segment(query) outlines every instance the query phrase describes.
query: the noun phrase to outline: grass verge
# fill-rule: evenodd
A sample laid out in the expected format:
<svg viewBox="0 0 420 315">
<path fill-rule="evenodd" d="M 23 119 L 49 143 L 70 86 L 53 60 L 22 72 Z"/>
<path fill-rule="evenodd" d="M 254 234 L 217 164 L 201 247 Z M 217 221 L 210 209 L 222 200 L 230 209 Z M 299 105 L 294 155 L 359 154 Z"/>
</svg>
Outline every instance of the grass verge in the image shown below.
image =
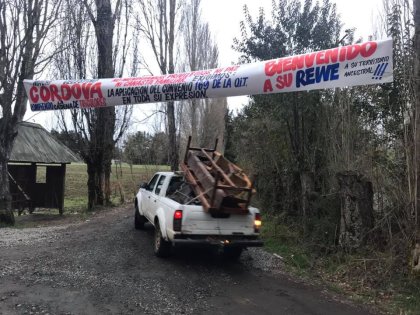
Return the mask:
<svg viewBox="0 0 420 315">
<path fill-rule="evenodd" d="M 28 215 L 16 216 L 15 228 L 24 228 L 42 226 L 84 220 L 88 219 L 92 214 L 87 211 L 88 198 L 87 181 L 88 180 L 86 163 L 73 163 L 66 166 L 66 174 L 65 192 L 64 207 L 64 214 L 60 217 L 58 209 L 36 209 L 32 215 Z M 113 165 L 111 176 L 111 200 L 112 204 L 116 205 L 132 201 L 139 188 L 140 184 L 143 182 L 149 181 L 153 174 L 159 171 L 168 171 L 170 166 L 158 165 L 130 165 L 123 163 L 120 165 Z"/>
<path fill-rule="evenodd" d="M 365 249 L 353 254 L 344 253 L 338 249 L 321 249 L 304 237 L 301 226 L 290 224 L 272 217 L 265 216 L 263 219 L 262 236 L 265 242 L 265 248 L 270 252 L 280 255 L 284 261 L 286 270 L 301 278 L 324 285 L 330 290 L 345 296 L 357 302 L 368 304 L 383 313 L 405 315 L 420 315 L 420 277 L 410 274 L 407 262 L 402 261 L 390 252 L 382 252 L 372 248 Z"/>
</svg>

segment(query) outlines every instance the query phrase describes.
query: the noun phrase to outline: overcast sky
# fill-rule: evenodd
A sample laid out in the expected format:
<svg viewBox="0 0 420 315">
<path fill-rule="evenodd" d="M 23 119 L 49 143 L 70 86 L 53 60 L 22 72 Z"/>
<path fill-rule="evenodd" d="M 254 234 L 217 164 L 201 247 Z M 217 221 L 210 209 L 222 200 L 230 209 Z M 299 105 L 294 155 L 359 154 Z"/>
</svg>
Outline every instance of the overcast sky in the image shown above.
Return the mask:
<svg viewBox="0 0 420 315">
<path fill-rule="evenodd" d="M 239 24 L 243 17 L 243 8 L 246 3 L 252 16 L 254 17 L 258 16 L 259 8 L 264 8 L 268 17 L 270 11 L 272 0 L 202 0 L 202 10 L 203 18 L 210 24 L 210 28 L 217 42 L 220 52 L 220 62 L 222 65 L 237 61 L 239 55 L 231 49 L 233 38 L 240 37 L 240 31 Z M 372 19 L 378 14 L 378 9 L 382 7 L 382 0 L 331 0 L 331 2 L 337 4 L 337 11 L 340 15 L 343 23 L 343 30 L 349 28 L 356 27 L 356 38 L 361 37 L 366 41 L 368 36 L 373 34 Z"/>
<path fill-rule="evenodd" d="M 270 11 L 272 0 L 202 0 L 202 10 L 203 17 L 209 24 L 220 51 L 219 56 L 219 61 L 221 66 L 227 65 L 237 62 L 239 55 L 231 47 L 235 37 L 240 37 L 240 29 L 239 24 L 243 19 L 243 8 L 246 3 L 252 16 L 257 17 L 261 6 L 268 14 Z M 368 36 L 374 34 L 373 19 L 378 16 L 379 9 L 382 8 L 382 0 L 331 0 L 331 2 L 337 4 L 337 11 L 340 15 L 343 25 L 343 30 L 355 27 L 356 29 L 355 38 L 362 37 L 364 41 L 368 40 Z M 249 97 L 234 97 L 228 98 L 229 108 L 235 110 L 240 109 L 244 103 L 247 103 Z"/>
<path fill-rule="evenodd" d="M 220 66 L 226 66 L 237 62 L 239 55 L 231 48 L 234 38 L 240 36 L 239 22 L 243 20 L 243 5 L 247 5 L 252 16 L 257 16 L 260 7 L 263 7 L 269 14 L 272 0 L 202 0 L 202 13 L 203 17 L 209 24 L 215 40 L 219 49 L 219 60 Z M 383 0 L 330 0 L 337 4 L 337 11 L 340 15 L 343 23 L 343 29 L 356 27 L 356 38 L 362 37 L 365 40 L 374 33 L 373 21 L 382 7 Z M 56 127 L 54 121 L 54 115 L 50 113 L 45 113 L 37 114 L 33 117 L 34 113 L 30 110 L 28 105 L 28 110 L 25 116 L 25 120 L 37 122 L 41 124 L 48 129 Z M 142 104 L 140 105 L 135 105 L 135 119 L 140 120 L 152 112 L 156 105 Z M 239 109 L 248 102 L 248 97 L 232 97 L 228 99 L 229 108 L 235 110 Z M 138 130 L 148 130 L 154 122 L 150 121 L 149 122 L 134 124 L 133 131 Z M 58 78 L 49 78 L 52 79 L 60 79 Z"/>
</svg>

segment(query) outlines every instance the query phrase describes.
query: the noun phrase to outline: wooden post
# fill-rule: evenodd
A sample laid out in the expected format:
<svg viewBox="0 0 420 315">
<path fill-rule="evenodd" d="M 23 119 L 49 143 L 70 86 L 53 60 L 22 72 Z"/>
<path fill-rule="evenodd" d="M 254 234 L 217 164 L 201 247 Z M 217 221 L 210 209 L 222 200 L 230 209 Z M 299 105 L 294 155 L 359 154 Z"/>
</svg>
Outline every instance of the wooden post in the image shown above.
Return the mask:
<svg viewBox="0 0 420 315">
<path fill-rule="evenodd" d="M 212 158 L 214 161 L 215 155 L 216 150 L 217 152 L 218 139 L 219 138 L 216 138 L 215 143 L 214 150 L 212 154 Z"/>
<path fill-rule="evenodd" d="M 65 189 L 65 182 L 66 168 L 66 164 L 62 163 L 64 164 L 61 164 L 62 176 L 62 184 L 61 199 L 61 203 L 59 207 L 59 211 L 60 215 L 62 215 L 64 211 L 64 207 Z"/>
<path fill-rule="evenodd" d="M 193 137 L 189 136 L 186 149 L 184 159 L 184 164 L 187 164 L 188 153 L 190 148 L 191 142 L 191 138 Z"/>
<path fill-rule="evenodd" d="M 210 203 L 212 207 L 214 205 L 214 201 L 216 197 L 216 194 L 219 180 L 220 176 L 219 171 L 216 171 L 215 181 L 212 194 Z"/>
<path fill-rule="evenodd" d="M 7 159 L 0 160 L 0 183 L 5 183 L 6 185 L 0 187 L 0 222 L 9 225 L 14 225 L 15 221 L 14 215 L 12 209 L 11 205 L 12 199 L 10 193 L 10 188 L 9 181 Z"/>
<path fill-rule="evenodd" d="M 372 183 L 363 176 L 356 172 L 347 171 L 345 172 L 337 173 L 336 175 L 340 188 L 341 210 L 340 235 L 339 240 L 340 245 L 346 250 L 350 251 L 359 247 L 365 243 L 367 239 L 367 234 L 374 226 L 373 203 L 373 192 Z"/>
</svg>

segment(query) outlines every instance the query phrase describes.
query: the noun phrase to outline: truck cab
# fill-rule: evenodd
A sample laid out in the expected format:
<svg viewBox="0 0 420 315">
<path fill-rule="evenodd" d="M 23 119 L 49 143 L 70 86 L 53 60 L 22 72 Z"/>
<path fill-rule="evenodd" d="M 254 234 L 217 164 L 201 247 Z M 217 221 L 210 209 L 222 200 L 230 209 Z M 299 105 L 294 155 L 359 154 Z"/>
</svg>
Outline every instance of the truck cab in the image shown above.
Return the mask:
<svg viewBox="0 0 420 315">
<path fill-rule="evenodd" d="M 148 220 L 155 228 L 155 255 L 162 257 L 168 256 L 173 247 L 197 245 L 202 246 L 206 245 L 222 247 L 225 255 L 234 258 L 238 258 L 244 248 L 251 246 L 262 246 L 263 244 L 259 237 L 261 218 L 259 210 L 249 206 L 247 214 L 212 213 L 205 211 L 190 185 L 185 179 L 183 173 L 175 172 L 157 172 L 148 183 L 142 185 L 135 199 L 135 225 L 136 229 L 142 229 Z"/>
</svg>

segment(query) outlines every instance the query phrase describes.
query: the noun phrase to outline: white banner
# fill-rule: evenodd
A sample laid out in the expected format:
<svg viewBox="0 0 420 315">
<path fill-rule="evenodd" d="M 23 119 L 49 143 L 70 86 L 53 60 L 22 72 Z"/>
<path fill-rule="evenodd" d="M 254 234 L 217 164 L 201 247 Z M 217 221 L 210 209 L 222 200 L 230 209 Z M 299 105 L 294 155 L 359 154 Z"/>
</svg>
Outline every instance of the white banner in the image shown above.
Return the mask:
<svg viewBox="0 0 420 315">
<path fill-rule="evenodd" d="M 175 101 L 198 98 L 209 98 L 289 92 L 393 82 L 392 39 L 382 41 L 373 41 L 288 57 L 267 61 L 185 73 L 141 77 L 87 80 L 24 80 L 25 88 L 33 111 L 54 110 L 74 108 L 93 108 L 109 106 L 157 102 Z"/>
</svg>

